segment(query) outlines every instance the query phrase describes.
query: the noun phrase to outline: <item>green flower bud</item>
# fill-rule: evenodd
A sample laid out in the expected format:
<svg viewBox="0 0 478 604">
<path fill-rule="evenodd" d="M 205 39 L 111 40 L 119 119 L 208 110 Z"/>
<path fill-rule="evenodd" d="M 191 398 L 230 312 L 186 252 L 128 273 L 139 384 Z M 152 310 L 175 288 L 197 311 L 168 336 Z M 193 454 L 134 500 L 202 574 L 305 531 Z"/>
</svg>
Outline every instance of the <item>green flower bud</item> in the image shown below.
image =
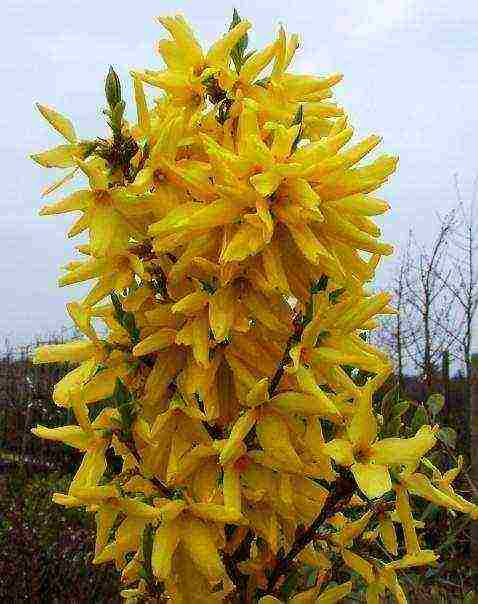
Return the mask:
<svg viewBox="0 0 478 604">
<path fill-rule="evenodd" d="M 105 92 L 107 100 L 112 111 L 120 101 L 121 103 L 122 97 L 121 84 L 118 76 L 112 66 L 110 66 L 108 74 L 106 78 L 105 87 Z"/>
</svg>

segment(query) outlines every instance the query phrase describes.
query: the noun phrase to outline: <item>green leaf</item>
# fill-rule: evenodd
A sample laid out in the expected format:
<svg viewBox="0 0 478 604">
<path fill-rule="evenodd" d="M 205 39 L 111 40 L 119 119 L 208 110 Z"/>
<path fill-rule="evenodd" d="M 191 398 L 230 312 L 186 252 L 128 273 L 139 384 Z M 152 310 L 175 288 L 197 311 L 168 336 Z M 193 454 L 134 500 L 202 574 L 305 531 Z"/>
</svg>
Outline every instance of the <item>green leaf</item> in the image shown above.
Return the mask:
<svg viewBox="0 0 478 604">
<path fill-rule="evenodd" d="M 393 406 L 399 403 L 399 389 L 398 385 L 395 385 L 386 392 L 381 401 L 380 406 L 380 411 L 385 425 L 387 424 L 391 415 Z"/>
<path fill-rule="evenodd" d="M 291 573 L 286 579 L 281 588 L 280 593 L 282 597 L 287 599 L 296 593 L 300 578 L 301 578 L 301 574 L 296 570 Z"/>
<path fill-rule="evenodd" d="M 117 378 L 113 395 L 113 399 L 117 407 L 121 417 L 122 425 L 126 435 L 129 435 L 131 431 L 131 427 L 135 418 L 134 402 L 129 391 L 121 380 L 122 379 Z"/>
<path fill-rule="evenodd" d="M 291 148 L 291 154 L 296 150 L 299 143 L 302 137 L 303 133 L 303 120 L 304 116 L 303 111 L 303 106 L 301 103 L 292 121 L 291 126 L 300 125 L 300 127 L 296 137 L 293 142 Z"/>
<path fill-rule="evenodd" d="M 329 300 L 331 304 L 336 304 L 339 300 L 341 295 L 345 292 L 345 288 L 339 288 L 334 290 L 329 293 Z"/>
<path fill-rule="evenodd" d="M 326 330 L 321 330 L 323 331 L 320 331 L 317 337 L 316 343 L 316 347 L 321 345 L 331 334 L 332 333 Z"/>
<path fill-rule="evenodd" d="M 124 311 L 118 295 L 114 292 L 110 294 L 110 297 L 115 310 L 115 317 L 118 322 L 122 325 L 123 325 L 123 320 L 125 313 L 125 311 Z"/>
<path fill-rule="evenodd" d="M 91 378 L 95 377 L 97 375 L 103 371 L 107 370 L 107 366 L 100 363 L 97 366 L 93 372 Z"/>
<path fill-rule="evenodd" d="M 247 48 L 248 44 L 248 36 L 246 32 L 238 41 L 234 47 L 231 52 L 231 56 L 237 73 L 239 73 L 242 66 L 246 59 L 245 52 Z M 233 10 L 233 17 L 231 23 L 229 27 L 229 31 L 230 31 L 239 24 L 242 20 L 239 14 L 235 8 Z"/>
<path fill-rule="evenodd" d="M 213 283 L 210 283 L 204 280 L 199 279 L 199 281 L 204 292 L 210 295 L 212 295 L 216 292 L 217 288 Z"/>
<path fill-rule="evenodd" d="M 233 29 L 233 28 L 241 22 L 241 19 L 238 12 L 236 8 L 234 6 L 233 11 L 233 15 L 231 23 L 229 27 L 229 31 Z"/>
<path fill-rule="evenodd" d="M 83 159 L 87 158 L 97 149 L 98 145 L 98 141 L 81 141 L 77 146 L 77 154 Z"/>
<path fill-rule="evenodd" d="M 410 402 L 408 401 L 401 401 L 392 406 L 391 413 L 391 418 L 393 419 L 402 417 L 410 407 Z"/>
<path fill-rule="evenodd" d="M 136 325 L 136 321 L 133 313 L 127 312 L 123 318 L 123 326 L 128 332 L 134 345 L 140 341 L 140 332 Z"/>
<path fill-rule="evenodd" d="M 263 78 L 258 80 L 254 82 L 254 85 L 261 86 L 259 87 L 267 88 L 267 86 L 269 82 L 269 77 L 265 77 Z"/>
<path fill-rule="evenodd" d="M 432 520 L 435 519 L 441 510 L 440 507 L 439 507 L 432 503 L 429 503 L 427 507 L 425 509 L 420 519 L 423 523 L 426 519 Z"/>
<path fill-rule="evenodd" d="M 118 407 L 125 405 L 131 402 L 131 396 L 129 391 L 124 384 L 120 378 L 117 378 L 116 381 L 113 396 Z"/>
<path fill-rule="evenodd" d="M 326 274 L 322 274 L 318 281 L 313 283 L 311 287 L 311 293 L 313 294 L 317 294 L 322 291 L 325 291 L 327 287 L 328 282 L 328 278 Z"/>
<path fill-rule="evenodd" d="M 435 468 L 432 462 L 427 458 L 422 458 L 420 462 L 428 471 L 431 477 L 432 476 L 435 469 Z"/>
<path fill-rule="evenodd" d="M 152 567 L 152 556 L 155 528 L 149 524 L 145 528 L 142 537 L 142 564 L 143 568 L 139 571 L 142 578 L 146 580 L 148 584 L 153 585 L 155 584 L 155 579 Z"/>
<path fill-rule="evenodd" d="M 305 568 L 305 572 L 306 578 L 305 585 L 307 588 L 311 588 L 315 586 L 316 584 L 318 573 L 319 572 L 317 568 L 306 565 Z"/>
<path fill-rule="evenodd" d="M 443 395 L 437 393 L 430 396 L 426 402 L 426 404 L 432 415 L 434 417 L 441 411 L 445 403 L 445 399 L 444 399 Z"/>
<path fill-rule="evenodd" d="M 456 445 L 457 435 L 456 431 L 452 428 L 446 426 L 439 429 L 438 436 L 439 440 L 449 447 L 454 449 Z"/>
<path fill-rule="evenodd" d="M 298 125 L 303 123 L 303 106 L 301 103 L 291 123 L 291 126 Z"/>
<path fill-rule="evenodd" d="M 127 295 L 130 295 L 139 289 L 140 285 L 137 280 L 133 280 L 130 286 L 127 291 Z"/>
<path fill-rule="evenodd" d="M 315 312 L 314 293 L 314 284 L 312 284 L 310 290 L 310 297 L 308 302 L 307 303 L 306 311 L 304 316 L 303 319 L 303 323 L 304 325 L 308 325 L 312 320 L 314 316 Z"/>
<path fill-rule="evenodd" d="M 426 410 L 424 406 L 420 405 L 416 410 L 413 416 L 411 424 L 411 429 L 412 433 L 416 433 L 419 429 L 419 428 L 428 423 L 428 415 Z"/>
<path fill-rule="evenodd" d="M 398 416 L 393 418 L 387 423 L 385 434 L 387 436 L 391 436 L 398 435 L 400 431 L 402 426 L 402 422 L 400 416 Z"/>
<path fill-rule="evenodd" d="M 118 322 L 126 329 L 130 336 L 131 340 L 133 344 L 137 344 L 140 339 L 140 331 L 136 325 L 136 321 L 133 313 L 125 312 L 122 306 L 120 297 L 115 293 L 111 293 L 110 297 L 115 310 L 115 317 Z"/>
</svg>

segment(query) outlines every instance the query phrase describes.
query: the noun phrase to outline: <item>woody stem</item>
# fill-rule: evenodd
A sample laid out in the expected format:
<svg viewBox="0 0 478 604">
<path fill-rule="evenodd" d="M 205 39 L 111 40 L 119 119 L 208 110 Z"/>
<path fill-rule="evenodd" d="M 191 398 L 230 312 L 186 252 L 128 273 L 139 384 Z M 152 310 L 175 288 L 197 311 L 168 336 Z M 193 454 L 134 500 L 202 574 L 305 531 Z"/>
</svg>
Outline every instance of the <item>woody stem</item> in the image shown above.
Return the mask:
<svg viewBox="0 0 478 604">
<path fill-rule="evenodd" d="M 142 460 L 140 454 L 137 449 L 135 442 L 131 439 L 127 439 L 116 430 L 114 433 L 122 443 L 126 446 L 137 462 L 139 467 L 141 467 Z M 170 489 L 159 479 L 153 476 L 153 477 L 147 479 L 157 488 L 163 496 L 169 498 L 173 498 L 174 492 Z"/>
<path fill-rule="evenodd" d="M 266 595 L 273 593 L 277 582 L 283 575 L 287 574 L 289 568 L 295 558 L 315 537 L 319 529 L 329 517 L 333 516 L 337 511 L 347 504 L 354 492 L 356 487 L 355 481 L 349 476 L 345 474 L 334 483 L 334 489 L 329 495 L 321 512 L 308 528 L 297 537 L 286 555 L 278 559 L 269 578 Z"/>
</svg>

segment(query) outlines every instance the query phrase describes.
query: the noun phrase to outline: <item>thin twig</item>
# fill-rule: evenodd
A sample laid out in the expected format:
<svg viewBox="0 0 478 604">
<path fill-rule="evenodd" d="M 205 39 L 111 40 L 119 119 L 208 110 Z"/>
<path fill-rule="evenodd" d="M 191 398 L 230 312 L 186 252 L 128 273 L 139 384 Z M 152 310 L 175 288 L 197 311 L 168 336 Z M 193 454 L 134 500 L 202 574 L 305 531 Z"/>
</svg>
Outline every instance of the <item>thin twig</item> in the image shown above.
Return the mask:
<svg viewBox="0 0 478 604">
<path fill-rule="evenodd" d="M 286 555 L 278 559 L 269 578 L 268 585 L 266 593 L 272 594 L 279 579 L 286 574 L 291 564 L 297 555 L 313 540 L 321 526 L 340 509 L 348 503 L 354 493 L 356 488 L 356 484 L 352 477 L 344 473 L 345 474 L 334 483 L 334 489 L 329 495 L 319 515 L 304 532 L 302 532 L 294 542 Z"/>
<path fill-rule="evenodd" d="M 112 433 L 115 434 L 122 444 L 126 446 L 137 462 L 139 467 L 141 467 L 142 461 L 140 454 L 137 449 L 135 442 L 131 439 L 126 439 L 119 430 L 116 430 Z M 170 498 L 174 497 L 174 492 L 170 489 L 159 479 L 155 477 L 147 478 L 144 475 L 143 477 L 151 482 L 165 497 Z"/>
</svg>

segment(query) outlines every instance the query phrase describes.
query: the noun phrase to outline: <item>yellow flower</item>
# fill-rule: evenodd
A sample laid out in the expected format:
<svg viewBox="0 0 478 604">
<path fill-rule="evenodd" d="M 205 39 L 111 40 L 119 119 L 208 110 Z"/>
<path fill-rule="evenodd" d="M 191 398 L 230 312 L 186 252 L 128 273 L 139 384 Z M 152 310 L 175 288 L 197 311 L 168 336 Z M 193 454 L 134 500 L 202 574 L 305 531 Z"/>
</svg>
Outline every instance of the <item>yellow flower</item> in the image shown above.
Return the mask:
<svg viewBox="0 0 478 604">
<path fill-rule="evenodd" d="M 408 439 L 392 438 L 377 440 L 377 422 L 372 406 L 373 380 L 363 390 L 356 405 L 356 410 L 347 429 L 348 439 L 338 438 L 330 441 L 325 445 L 325 450 L 338 464 L 350 467 L 358 486 L 366 496 L 373 499 L 379 497 L 391 489 L 392 485 L 388 468 L 393 465 L 417 465 L 427 451 L 433 447 L 436 441 L 435 430 L 428 426 L 423 426 L 414 437 Z"/>
<path fill-rule="evenodd" d="M 439 482 L 436 486 L 429 478 L 420 473 L 415 473 L 411 474 L 405 473 L 400 476 L 400 480 L 410 493 L 421 497 L 437 505 L 469 514 L 474 519 L 478 518 L 478 506 L 467 501 L 455 492 L 451 486 Z"/>
<path fill-rule="evenodd" d="M 331 587 L 325 590 L 319 595 L 320 588 L 313 588 L 299 594 L 287 601 L 293 604 L 311 604 L 315 603 L 322 604 L 334 604 L 341 601 L 351 592 L 352 586 L 352 582 L 347 582 L 335 587 Z M 273 596 L 264 596 L 259 600 L 259 604 L 281 604 L 282 601 Z"/>
</svg>

